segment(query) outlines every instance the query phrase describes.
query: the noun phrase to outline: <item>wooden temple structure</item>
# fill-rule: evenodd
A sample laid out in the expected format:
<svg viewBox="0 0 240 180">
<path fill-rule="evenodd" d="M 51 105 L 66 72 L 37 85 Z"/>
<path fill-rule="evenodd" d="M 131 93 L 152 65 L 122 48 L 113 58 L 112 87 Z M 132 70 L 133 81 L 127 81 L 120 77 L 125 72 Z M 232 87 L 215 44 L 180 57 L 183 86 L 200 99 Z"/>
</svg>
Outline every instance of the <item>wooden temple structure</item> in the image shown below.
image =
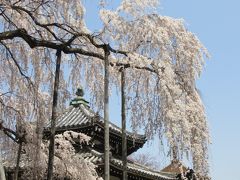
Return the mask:
<svg viewBox="0 0 240 180">
<path fill-rule="evenodd" d="M 57 118 L 56 127 L 56 134 L 62 133 L 69 130 L 84 133 L 91 137 L 91 141 L 90 145 L 86 145 L 80 148 L 79 147 L 75 147 L 76 152 L 80 154 L 86 159 L 97 165 L 96 171 L 100 177 L 104 177 L 104 138 L 104 119 L 96 113 L 89 108 L 86 101 L 81 98 L 76 98 L 70 102 L 70 107 Z M 109 127 L 110 135 L 109 139 L 110 147 L 110 180 L 121 180 L 123 172 L 122 153 L 122 129 L 110 122 Z M 127 164 L 127 168 L 128 180 L 171 180 L 175 179 L 176 173 L 171 173 L 155 171 L 148 167 L 133 162 L 128 160 Z M 146 137 L 144 135 L 136 134 L 127 131 L 127 155 L 129 155 L 136 151 L 143 146 L 146 141 Z M 50 123 L 45 126 L 44 133 L 45 138 L 47 138 L 49 133 L 50 127 Z"/>
<path fill-rule="evenodd" d="M 91 137 L 90 143 L 82 145 L 77 144 L 73 144 L 76 152 L 86 160 L 91 162 L 96 165 L 96 171 L 100 177 L 104 177 L 104 119 L 97 113 L 90 109 L 89 104 L 83 97 L 83 91 L 78 88 L 77 97 L 70 102 L 70 107 L 64 111 L 61 115 L 59 115 L 56 121 L 56 134 L 60 134 L 68 131 L 81 132 Z M 127 168 L 126 168 L 128 180 L 172 180 L 183 179 L 180 175 L 189 171 L 192 176 L 191 170 L 183 166 L 181 162 L 176 159 L 173 159 L 170 165 L 159 171 L 154 170 L 141 164 L 128 160 L 127 161 Z M 123 178 L 122 146 L 122 129 L 109 121 L 109 134 L 110 156 L 110 180 L 122 180 Z M 127 143 L 127 156 L 128 156 L 135 152 L 143 146 L 147 140 L 145 135 L 136 134 L 126 131 Z M 6 172 L 6 180 L 12 180 L 14 172 L 15 166 L 11 164 L 5 166 Z M 51 122 L 49 122 L 44 126 L 43 137 L 45 139 L 49 139 Z M 20 174 L 24 171 L 24 167 L 20 169 Z M 209 180 L 209 178 L 201 178 L 204 180 Z M 192 177 L 187 179 L 193 179 Z"/>
</svg>

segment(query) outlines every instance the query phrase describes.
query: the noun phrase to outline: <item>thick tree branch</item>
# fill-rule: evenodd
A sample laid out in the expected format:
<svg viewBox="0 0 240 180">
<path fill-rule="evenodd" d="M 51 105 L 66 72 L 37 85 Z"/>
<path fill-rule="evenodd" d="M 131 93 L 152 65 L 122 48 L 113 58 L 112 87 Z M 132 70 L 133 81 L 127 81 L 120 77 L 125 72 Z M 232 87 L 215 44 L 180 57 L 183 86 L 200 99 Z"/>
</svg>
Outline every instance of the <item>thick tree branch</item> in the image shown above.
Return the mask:
<svg viewBox="0 0 240 180">
<path fill-rule="evenodd" d="M 27 34 L 27 31 L 24 29 L 17 29 L 19 30 L 8 31 L 0 33 L 0 41 L 5 40 L 12 39 L 17 37 L 21 38 L 26 41 L 31 48 L 40 47 L 45 47 L 53 49 L 58 49 L 62 50 L 65 54 L 72 54 L 74 53 L 98 58 L 102 60 L 104 60 L 104 58 L 102 54 L 84 50 L 80 48 L 75 48 L 67 46 L 74 40 L 77 35 L 73 36 L 70 40 L 65 43 L 56 43 L 51 41 L 43 40 L 39 40 Z M 118 67 L 124 66 L 125 70 L 127 68 L 132 68 L 141 69 L 156 73 L 157 72 L 153 69 L 149 67 L 132 66 L 128 63 L 122 63 L 120 62 L 116 63 L 110 62 L 111 67 L 112 66 L 120 66 Z M 118 50 L 115 50 L 109 46 L 109 50 L 114 53 L 119 53 L 124 55 L 127 56 L 127 52 L 122 51 Z M 104 47 L 104 45 L 98 45 L 98 47 Z M 91 40 L 90 36 L 86 36 L 89 37 Z"/>
<path fill-rule="evenodd" d="M 16 30 L 8 31 L 0 33 L 0 41 L 4 40 L 13 39 L 18 37 L 23 39 L 31 48 L 41 47 L 52 48 L 50 49 L 60 50 L 67 54 L 75 53 L 87 56 L 95 57 L 100 59 L 104 60 L 104 58 L 102 54 L 97 53 L 89 51 L 84 50 L 80 48 L 73 48 L 68 46 L 73 40 L 67 42 L 61 43 L 56 43 L 52 41 L 44 40 L 40 40 L 35 38 L 28 34 L 26 30 L 24 29 L 18 29 Z"/>
<path fill-rule="evenodd" d="M 71 47 L 70 46 L 73 41 L 78 37 L 80 36 L 84 36 L 88 38 L 89 40 L 95 47 L 104 49 L 106 45 L 107 44 L 97 44 L 91 35 L 86 34 L 82 33 L 74 34 L 67 42 L 63 42 L 57 43 L 52 41 L 44 40 L 40 40 L 33 37 L 29 35 L 25 29 L 20 29 L 16 30 L 8 31 L 0 33 L 0 41 L 4 40 L 13 39 L 18 37 L 23 39 L 31 48 L 42 47 L 50 48 L 53 49 L 60 50 L 66 54 L 80 54 L 86 56 L 95 57 L 104 60 L 104 56 L 102 54 L 90 51 L 87 51 L 81 48 Z M 130 68 L 140 69 L 155 73 L 157 73 L 155 69 L 150 67 L 143 67 L 135 65 L 130 65 L 129 63 L 119 62 L 116 63 L 110 62 L 110 65 L 113 66 L 124 67 L 125 69 Z M 110 52 L 115 53 L 121 54 L 125 56 L 128 56 L 128 52 L 123 51 L 119 50 L 116 50 L 107 45 Z"/>
<path fill-rule="evenodd" d="M 15 142 L 18 143 L 23 140 L 22 139 L 15 131 L 14 131 L 8 128 L 7 128 L 3 125 L 3 121 L 1 119 L 0 124 L 0 131 L 1 129 L 4 133 L 5 134 Z"/>
</svg>

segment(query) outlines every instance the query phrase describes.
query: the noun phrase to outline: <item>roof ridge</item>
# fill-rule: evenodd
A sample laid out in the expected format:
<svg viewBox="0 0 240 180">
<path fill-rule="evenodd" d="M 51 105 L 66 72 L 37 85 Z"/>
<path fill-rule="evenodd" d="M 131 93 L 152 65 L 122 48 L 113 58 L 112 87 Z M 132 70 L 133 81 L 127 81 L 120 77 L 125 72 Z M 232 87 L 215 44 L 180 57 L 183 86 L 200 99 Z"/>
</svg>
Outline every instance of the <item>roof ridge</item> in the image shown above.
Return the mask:
<svg viewBox="0 0 240 180">
<path fill-rule="evenodd" d="M 96 116 L 96 114 L 92 109 L 88 107 L 87 109 L 86 106 L 82 104 L 81 104 L 77 107 L 72 107 L 75 108 L 80 108 L 78 109 L 82 110 L 83 113 L 86 113 L 84 114 L 91 118 L 92 117 Z"/>
</svg>

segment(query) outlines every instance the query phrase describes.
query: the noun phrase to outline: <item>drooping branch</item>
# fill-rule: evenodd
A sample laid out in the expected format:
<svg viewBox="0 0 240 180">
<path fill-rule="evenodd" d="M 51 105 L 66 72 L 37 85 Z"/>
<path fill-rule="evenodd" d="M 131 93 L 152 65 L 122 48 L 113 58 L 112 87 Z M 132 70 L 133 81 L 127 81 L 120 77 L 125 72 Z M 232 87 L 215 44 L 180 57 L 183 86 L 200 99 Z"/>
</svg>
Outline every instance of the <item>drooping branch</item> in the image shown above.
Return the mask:
<svg viewBox="0 0 240 180">
<path fill-rule="evenodd" d="M 6 135 L 15 142 L 19 144 L 21 142 L 25 142 L 25 134 L 24 134 L 21 136 L 16 132 L 13 130 L 4 126 L 3 124 L 3 120 L 0 120 L 0 131 L 1 129 L 4 133 Z"/>
<path fill-rule="evenodd" d="M 11 106 L 5 104 L 2 98 L 0 98 L 0 102 L 1 106 L 5 108 L 5 109 L 9 109 L 12 110 L 19 115 L 21 119 L 22 119 L 20 111 Z M 5 95 L 9 93 L 10 93 L 12 92 L 7 92 L 2 94 L 1 93 L 0 97 Z"/>
<path fill-rule="evenodd" d="M 33 88 L 33 83 L 29 77 L 29 76 L 26 75 L 23 71 L 21 67 L 17 61 L 13 54 L 9 48 L 6 44 L 0 41 L 0 43 L 4 46 L 6 50 L 10 55 L 10 56 L 12 59 L 18 70 L 21 75 L 22 76 L 27 80 L 30 85 L 32 85 Z"/>
</svg>

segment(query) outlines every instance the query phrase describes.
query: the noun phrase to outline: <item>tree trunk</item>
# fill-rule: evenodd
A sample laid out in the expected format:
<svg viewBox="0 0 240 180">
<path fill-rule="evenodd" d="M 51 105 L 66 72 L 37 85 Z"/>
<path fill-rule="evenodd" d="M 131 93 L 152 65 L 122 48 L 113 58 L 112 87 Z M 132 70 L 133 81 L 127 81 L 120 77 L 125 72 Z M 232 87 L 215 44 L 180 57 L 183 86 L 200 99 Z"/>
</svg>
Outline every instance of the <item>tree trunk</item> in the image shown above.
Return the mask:
<svg viewBox="0 0 240 180">
<path fill-rule="evenodd" d="M 20 161 L 22 148 L 22 143 L 23 143 L 20 139 L 19 144 L 17 156 L 17 159 L 15 171 L 14 176 L 14 180 L 18 180 L 19 168 Z"/>
<path fill-rule="evenodd" d="M 5 173 L 2 161 L 1 154 L 0 155 L 0 180 L 6 180 L 5 175 Z M 1 153 L 1 152 L 0 151 L 0 153 Z"/>
<path fill-rule="evenodd" d="M 57 102 L 58 98 L 59 80 L 60 71 L 61 59 L 61 51 L 59 50 L 58 49 L 56 54 L 57 58 L 56 63 L 55 78 L 54 87 L 53 98 L 52 111 L 51 124 L 50 141 L 49 148 L 49 152 L 48 167 L 47 180 L 52 180 L 53 178 L 53 172 L 54 154 L 55 134 L 56 129 L 55 124 L 56 124 L 57 112 Z"/>
<path fill-rule="evenodd" d="M 104 81 L 104 148 L 105 146 L 104 155 L 104 165 L 105 163 L 104 172 L 104 180 L 109 180 L 110 178 L 110 174 L 109 157 L 110 150 L 109 143 L 109 61 L 108 57 L 110 53 L 109 54 L 108 46 L 105 47 L 107 47 L 105 50 L 105 56 Z"/>
<path fill-rule="evenodd" d="M 122 153 L 123 171 L 123 180 L 127 180 L 128 179 L 127 172 L 127 145 L 126 128 L 126 114 L 125 109 L 126 104 L 125 91 L 125 72 L 124 67 L 121 71 L 121 109 L 122 127 Z"/>
</svg>

